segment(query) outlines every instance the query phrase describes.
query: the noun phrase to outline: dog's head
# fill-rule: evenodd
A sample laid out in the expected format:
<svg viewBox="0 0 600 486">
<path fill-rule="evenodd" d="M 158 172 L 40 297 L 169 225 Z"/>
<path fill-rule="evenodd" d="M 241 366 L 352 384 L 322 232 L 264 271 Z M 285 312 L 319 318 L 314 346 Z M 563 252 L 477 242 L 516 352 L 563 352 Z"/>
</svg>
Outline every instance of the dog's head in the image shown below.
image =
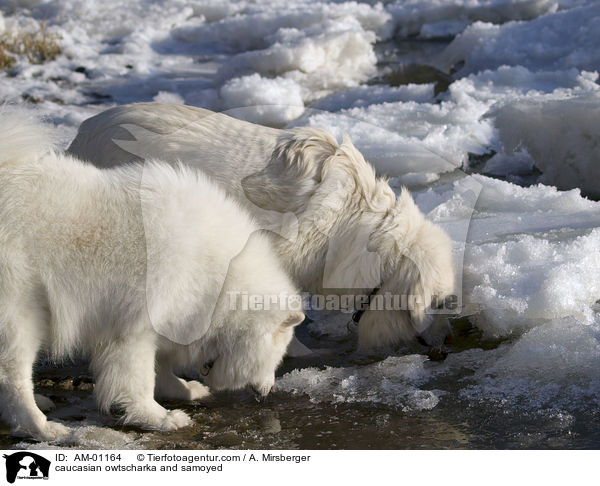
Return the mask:
<svg viewBox="0 0 600 486">
<path fill-rule="evenodd" d="M 216 390 L 232 390 L 250 387 L 260 396 L 266 396 L 274 385 L 276 369 L 280 363 L 293 336 L 294 328 L 304 320 L 301 296 L 274 256 L 271 245 L 266 236 L 257 233 L 252 235 L 242 252 L 231 261 L 226 279 L 215 312 L 207 338 L 199 343 L 195 355 L 195 369 L 205 376 L 204 380 L 207 385 Z"/>
<path fill-rule="evenodd" d="M 247 327 L 243 330 L 238 330 L 221 336 L 214 349 L 203 354 L 205 361 L 198 364 L 206 384 L 216 390 L 233 390 L 250 387 L 256 395 L 264 397 L 272 390 L 275 380 L 275 371 L 282 359 L 293 336 L 293 328 L 304 320 L 304 314 L 300 312 L 266 312 L 246 311 L 247 316 L 244 320 Z"/>
<path fill-rule="evenodd" d="M 386 299 L 381 309 L 374 305 L 361 316 L 359 327 L 359 348 L 364 349 L 380 347 L 414 339 L 418 335 L 422 335 L 429 345 L 436 346 L 443 343 L 450 330 L 446 311 L 452 310 L 455 281 L 451 240 L 440 227 L 427 220 L 414 203 L 408 191 L 403 190 L 393 208 L 387 212 L 372 234 L 369 243 L 369 250 L 378 254 L 381 260 L 381 287 L 375 298 Z"/>
<path fill-rule="evenodd" d="M 432 303 L 436 306 L 452 294 L 454 285 L 451 241 L 443 230 L 426 219 L 405 189 L 397 198 L 385 179 L 377 177 L 374 169 L 346 136 L 341 145 L 326 131 L 310 128 L 300 128 L 288 132 L 274 152 L 274 158 L 263 171 L 245 179 L 243 185 L 246 196 L 255 204 L 265 209 L 296 213 L 299 223 L 299 237 L 289 241 L 282 239 L 278 244 L 279 251 L 303 288 L 315 293 L 362 294 L 382 285 L 377 294 L 385 297 L 386 293 L 406 302 L 405 309 L 368 310 L 362 314 L 359 326 L 359 348 L 366 349 L 384 347 L 411 340 L 422 333 L 430 344 L 437 345 L 448 334 L 449 326 L 443 315 L 429 313 Z"/>
<path fill-rule="evenodd" d="M 366 289 L 380 288 L 372 298 L 380 300 L 361 315 L 359 323 L 359 348 L 363 350 L 390 346 L 422 336 L 429 345 L 437 346 L 443 343 L 450 330 L 444 306 L 452 301 L 455 282 L 451 240 L 441 228 L 425 218 L 405 188 L 397 198 L 385 179 L 376 177 L 375 172 L 349 140 L 345 139 L 335 154 L 323 163 L 321 182 L 312 199 L 316 214 L 327 221 L 321 228 L 330 227 L 328 250 L 323 278 L 325 288 Z"/>
</svg>

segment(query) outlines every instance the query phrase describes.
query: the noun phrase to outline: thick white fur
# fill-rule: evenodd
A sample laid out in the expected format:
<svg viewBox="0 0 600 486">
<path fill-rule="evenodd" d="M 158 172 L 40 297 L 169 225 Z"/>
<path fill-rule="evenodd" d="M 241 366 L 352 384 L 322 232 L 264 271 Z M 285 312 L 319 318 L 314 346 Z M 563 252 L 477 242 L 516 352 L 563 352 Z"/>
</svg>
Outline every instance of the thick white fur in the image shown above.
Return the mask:
<svg viewBox="0 0 600 486">
<path fill-rule="evenodd" d="M 48 421 L 38 407 L 52 406 L 50 401 L 34 396 L 31 374 L 38 352 L 45 349 L 55 359 L 82 353 L 89 355 L 96 383 L 95 394 L 100 408 L 106 411 L 115 404 L 124 410 L 123 422 L 152 429 L 169 430 L 190 424 L 189 416 L 178 410 L 168 411 L 156 402 L 154 396 L 192 400 L 208 394 L 207 386 L 177 378 L 173 370 L 201 371 L 205 362 L 216 361 L 205 382 L 212 387 L 234 389 L 250 385 L 264 395 L 273 387 L 275 371 L 293 335 L 293 326 L 303 321 L 304 313 L 271 306 L 273 310 L 245 311 L 239 306 L 232 310 L 226 291 L 245 291 L 262 295 L 298 292 L 282 268 L 267 236 L 262 235 L 246 213 L 197 170 L 151 161 L 104 171 L 53 151 L 47 128 L 27 119 L 26 114 L 0 114 L 0 412 L 15 432 L 50 441 L 68 433 L 64 425 Z"/>
<path fill-rule="evenodd" d="M 275 244 L 283 263 L 303 289 L 313 293 L 368 294 L 383 281 L 382 293 L 417 295 L 423 299 L 424 306 L 413 311 L 367 311 L 360 320 L 358 345 L 363 349 L 392 345 L 438 326 L 442 334 L 430 333 L 434 340 L 443 339 L 448 326 L 425 313 L 433 295 L 442 299 L 453 292 L 454 280 L 450 238 L 423 216 L 405 189 L 397 200 L 386 181 L 376 176 L 374 170 L 347 138 L 340 145 L 327 131 L 310 128 L 277 130 L 241 121 L 224 115 L 193 107 L 153 103 L 141 103 L 113 108 L 86 120 L 68 151 L 103 167 L 110 167 L 128 160 L 138 160 L 155 157 L 180 160 L 186 164 L 201 168 L 252 212 L 263 228 L 267 228 L 285 237 L 275 239 Z"/>
</svg>

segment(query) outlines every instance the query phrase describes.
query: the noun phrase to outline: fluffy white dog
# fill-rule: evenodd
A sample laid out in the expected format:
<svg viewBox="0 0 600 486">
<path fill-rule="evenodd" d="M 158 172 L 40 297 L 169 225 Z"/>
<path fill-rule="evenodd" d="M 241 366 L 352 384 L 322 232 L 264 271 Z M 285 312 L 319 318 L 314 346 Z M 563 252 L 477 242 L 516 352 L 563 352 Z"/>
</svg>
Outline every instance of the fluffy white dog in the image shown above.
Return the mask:
<svg viewBox="0 0 600 486">
<path fill-rule="evenodd" d="M 150 161 L 105 171 L 54 151 L 47 129 L 19 113 L 0 116 L 0 412 L 15 432 L 47 440 L 57 439 L 69 430 L 61 424 L 48 421 L 36 401 L 31 378 L 32 366 L 40 350 L 46 350 L 53 359 L 80 353 L 89 354 L 96 384 L 95 395 L 102 411 L 116 405 L 124 410 L 123 422 L 151 429 L 170 430 L 190 424 L 189 416 L 178 410 L 168 411 L 155 401 L 155 396 L 193 400 L 208 394 L 208 388 L 198 382 L 181 380 L 172 371 L 184 369 L 208 373 L 205 381 L 209 387 L 235 389 L 250 385 L 263 396 L 273 387 L 275 371 L 293 335 L 293 327 L 304 320 L 298 291 L 282 268 L 268 238 L 262 234 L 243 210 L 197 170 Z M 280 296 L 280 302 L 245 308 L 238 296 Z"/>
<path fill-rule="evenodd" d="M 453 293 L 454 279 L 450 239 L 441 229 L 427 220 L 419 210 L 406 190 L 397 198 L 385 180 L 376 177 L 374 170 L 347 138 L 340 145 L 327 131 L 310 128 L 278 130 L 253 124 L 195 107 L 154 103 L 140 103 L 110 109 L 83 122 L 69 151 L 102 167 L 110 167 L 124 162 L 156 157 L 180 161 L 204 170 L 232 196 L 251 211 L 261 226 L 282 236 L 275 239 L 275 246 L 283 262 L 302 289 L 315 294 L 332 294 L 357 296 L 374 294 L 417 300 L 421 305 L 380 310 L 370 307 L 359 319 L 359 348 L 366 349 L 390 345 L 424 333 L 431 345 L 441 344 L 449 328 L 447 320 L 426 312 L 433 301 L 438 304 Z"/>
</svg>

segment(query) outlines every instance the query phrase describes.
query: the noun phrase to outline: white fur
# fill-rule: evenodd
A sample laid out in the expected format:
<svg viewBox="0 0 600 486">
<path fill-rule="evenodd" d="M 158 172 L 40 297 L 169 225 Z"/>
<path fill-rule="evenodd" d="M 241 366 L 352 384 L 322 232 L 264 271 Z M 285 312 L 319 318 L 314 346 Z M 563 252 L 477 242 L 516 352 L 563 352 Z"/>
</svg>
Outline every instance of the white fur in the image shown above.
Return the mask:
<svg viewBox="0 0 600 486">
<path fill-rule="evenodd" d="M 383 282 L 382 293 L 420 295 L 427 308 L 433 295 L 443 299 L 453 292 L 454 280 L 450 240 L 444 232 L 425 218 L 405 189 L 398 200 L 385 180 L 376 177 L 375 172 L 347 138 L 340 145 L 327 131 L 310 128 L 277 130 L 245 122 L 195 107 L 154 103 L 141 103 L 113 108 L 84 121 L 69 151 L 102 167 L 110 167 L 128 160 L 138 160 L 156 157 L 180 160 L 205 171 L 232 196 L 251 211 L 262 227 L 269 229 L 283 237 L 273 239 L 283 263 L 303 289 L 313 293 L 366 294 Z M 415 333 L 445 331 L 448 325 L 425 314 L 423 308 L 412 311 L 367 311 L 361 319 L 359 329 L 359 346 L 364 349 L 385 346 L 413 338 Z"/>
<path fill-rule="evenodd" d="M 191 400 L 208 395 L 207 386 L 177 378 L 175 371 L 201 372 L 206 362 L 216 360 L 205 382 L 214 389 L 235 389 L 250 385 L 264 395 L 273 387 L 275 371 L 291 339 L 293 326 L 304 320 L 303 313 L 272 306 L 272 310 L 250 311 L 231 309 L 226 291 L 244 291 L 261 295 L 298 292 L 281 267 L 269 241 L 245 212 L 202 174 L 192 169 L 155 162 L 130 165 L 106 171 L 53 151 L 47 128 L 19 114 L 0 114 L 0 412 L 15 432 L 46 440 L 56 439 L 69 431 L 64 425 L 48 421 L 38 407 L 52 405 L 47 399 L 35 397 L 30 373 L 40 349 L 56 359 L 81 353 L 89 355 L 96 383 L 95 394 L 102 411 L 116 405 L 124 410 L 123 421 L 150 429 L 169 430 L 190 424 L 189 416 L 178 410 L 167 411 L 154 400 L 156 382 L 156 396 Z"/>
</svg>

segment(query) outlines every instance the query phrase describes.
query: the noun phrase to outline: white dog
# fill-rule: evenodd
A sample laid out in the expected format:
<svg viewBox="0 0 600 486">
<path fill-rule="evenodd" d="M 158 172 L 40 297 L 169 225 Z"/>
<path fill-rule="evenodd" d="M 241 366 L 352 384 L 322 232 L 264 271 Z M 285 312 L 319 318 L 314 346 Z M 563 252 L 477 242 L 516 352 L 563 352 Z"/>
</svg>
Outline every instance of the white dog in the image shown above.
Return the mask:
<svg viewBox="0 0 600 486">
<path fill-rule="evenodd" d="M 348 139 L 339 144 L 327 131 L 309 128 L 278 130 L 260 126 L 194 107 L 153 103 L 140 103 L 110 109 L 83 122 L 69 151 L 102 167 L 110 167 L 124 162 L 157 157 L 180 161 L 204 170 L 232 196 L 251 211 L 261 226 L 282 236 L 275 239 L 275 246 L 283 262 L 302 289 L 315 294 L 390 295 L 417 299 L 421 304 L 412 308 L 375 310 L 371 306 L 359 319 L 359 347 L 363 349 L 390 345 L 425 333 L 430 343 L 436 345 L 443 341 L 449 327 L 446 319 L 435 318 L 427 312 L 433 297 L 438 304 L 453 292 L 454 282 L 451 242 L 447 235 L 423 216 L 405 189 L 397 200 L 387 181 L 376 177 L 375 172 Z"/>
<path fill-rule="evenodd" d="M 36 404 L 31 377 L 32 366 L 40 350 L 47 350 L 53 359 L 80 353 L 90 354 L 97 401 L 103 411 L 115 404 L 124 410 L 123 422 L 160 430 L 172 430 L 190 423 L 189 417 L 180 410 L 168 411 L 156 402 L 154 396 L 194 400 L 209 393 L 205 385 L 176 377 L 172 370 L 205 371 L 207 386 L 234 389 L 250 385 L 263 396 L 273 387 L 275 371 L 293 335 L 293 327 L 304 320 L 299 293 L 282 268 L 268 238 L 262 234 L 242 209 L 202 174 L 192 169 L 151 162 L 104 170 L 54 152 L 45 127 L 26 119 L 24 113 L 0 116 L 0 412 L 15 432 L 47 440 L 58 438 L 69 430 L 63 425 L 48 421 Z M 247 295 L 280 296 L 280 303 L 245 309 L 237 297 Z"/>
</svg>

